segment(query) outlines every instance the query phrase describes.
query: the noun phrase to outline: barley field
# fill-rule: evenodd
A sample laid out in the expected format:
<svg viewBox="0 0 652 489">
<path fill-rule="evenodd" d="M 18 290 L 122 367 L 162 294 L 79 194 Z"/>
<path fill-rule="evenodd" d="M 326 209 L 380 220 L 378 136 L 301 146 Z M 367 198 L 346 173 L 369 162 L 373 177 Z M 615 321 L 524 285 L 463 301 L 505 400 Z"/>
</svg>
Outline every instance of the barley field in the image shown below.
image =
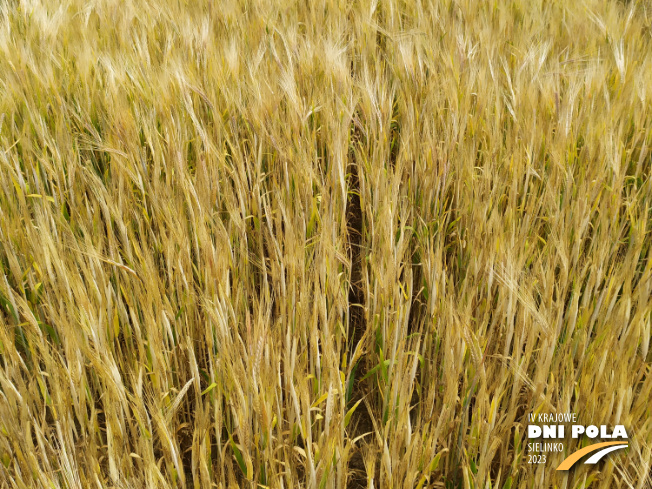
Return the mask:
<svg viewBox="0 0 652 489">
<path fill-rule="evenodd" d="M 652 488 L 652 5 L 648 1 L 462 0 L 4 0 L 0 10 L 0 488 L 312 488 L 509 489 Z M 528 463 L 528 416 L 539 413 L 576 413 L 582 425 L 624 425 L 630 445 L 597 464 L 554 470 L 565 457 L 593 440 L 566 438 L 563 452 L 549 453 L 546 463 Z"/>
</svg>

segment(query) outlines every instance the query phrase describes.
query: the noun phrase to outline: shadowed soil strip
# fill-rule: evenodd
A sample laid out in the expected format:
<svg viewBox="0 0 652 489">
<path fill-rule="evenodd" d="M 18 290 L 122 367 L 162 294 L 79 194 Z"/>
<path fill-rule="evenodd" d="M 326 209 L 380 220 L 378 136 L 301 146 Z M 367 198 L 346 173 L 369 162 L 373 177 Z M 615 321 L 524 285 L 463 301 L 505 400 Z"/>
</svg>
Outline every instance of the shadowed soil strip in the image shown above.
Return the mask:
<svg viewBox="0 0 652 489">
<path fill-rule="evenodd" d="M 350 358 L 361 340 L 367 327 L 365 312 L 365 299 L 362 270 L 364 255 L 361 248 L 363 233 L 363 219 L 360 198 L 360 190 L 358 168 L 353 162 L 349 167 L 350 178 L 349 183 L 349 193 L 346 210 L 349 251 L 352 265 L 351 270 L 351 279 L 348 299 L 349 305 L 349 333 L 348 354 Z M 362 453 L 359 446 L 351 457 L 349 464 L 351 475 L 347 483 L 347 487 L 352 488 L 366 487 L 366 473 Z M 372 431 L 373 427 L 368 410 L 362 402 L 353 414 L 349 427 L 354 432 L 349 436 L 353 438 Z M 355 380 L 347 410 L 364 397 L 366 381 L 362 382 Z M 366 357 L 363 355 L 358 362 L 355 372 L 355 379 L 362 379 L 367 372 Z M 352 139 L 355 139 L 356 128 Z"/>
</svg>

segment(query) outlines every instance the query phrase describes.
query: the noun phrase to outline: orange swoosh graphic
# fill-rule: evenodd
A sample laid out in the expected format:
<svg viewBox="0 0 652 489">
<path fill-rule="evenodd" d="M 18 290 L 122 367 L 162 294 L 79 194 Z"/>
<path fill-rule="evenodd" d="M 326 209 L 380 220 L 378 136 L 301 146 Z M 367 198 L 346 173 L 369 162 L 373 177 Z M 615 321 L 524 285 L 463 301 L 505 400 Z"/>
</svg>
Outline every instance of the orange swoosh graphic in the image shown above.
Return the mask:
<svg viewBox="0 0 652 489">
<path fill-rule="evenodd" d="M 586 455 L 590 453 L 605 447 L 616 445 L 623 445 L 628 443 L 626 443 L 621 441 L 617 442 L 605 442 L 601 443 L 593 444 L 575 452 L 569 456 L 558 466 L 556 470 L 568 470 L 580 459 Z"/>
</svg>

